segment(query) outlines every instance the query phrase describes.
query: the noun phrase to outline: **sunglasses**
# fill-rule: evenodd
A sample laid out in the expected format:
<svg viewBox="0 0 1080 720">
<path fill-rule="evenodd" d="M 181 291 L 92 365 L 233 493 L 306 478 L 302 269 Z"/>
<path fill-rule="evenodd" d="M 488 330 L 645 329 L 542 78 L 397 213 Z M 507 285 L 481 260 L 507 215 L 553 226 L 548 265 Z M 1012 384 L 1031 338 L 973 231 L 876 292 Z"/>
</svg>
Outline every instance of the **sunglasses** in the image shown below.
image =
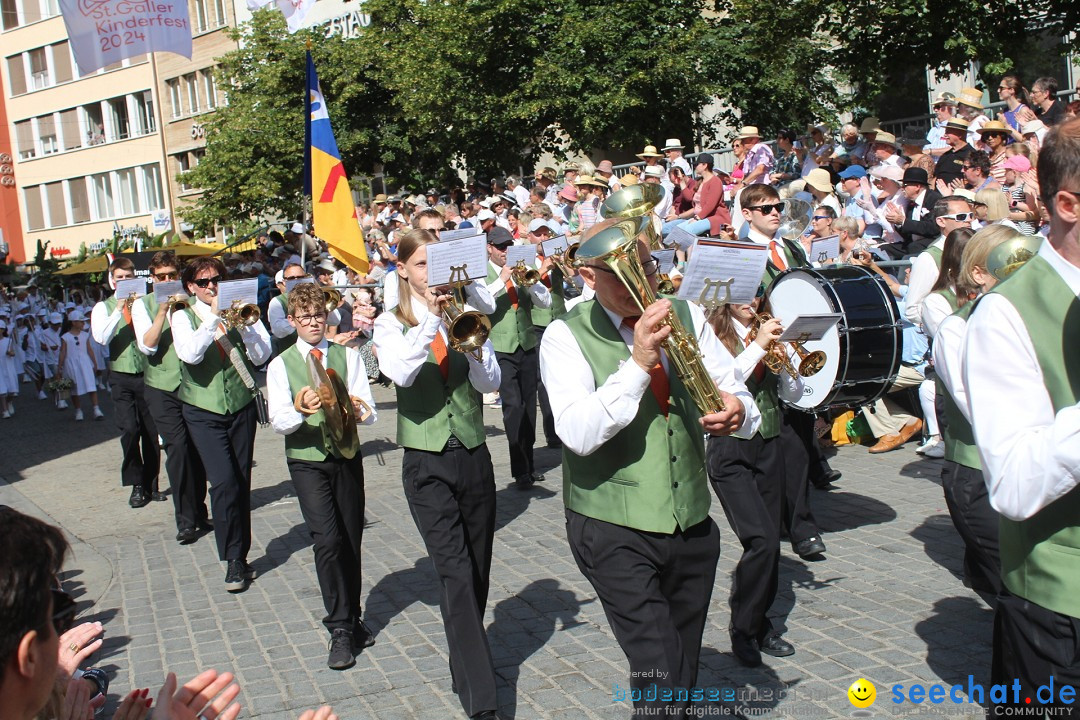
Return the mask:
<svg viewBox="0 0 1080 720">
<path fill-rule="evenodd" d="M 162 281 L 173 281 L 178 279 L 179 274 L 176 270 L 172 272 L 154 273 L 153 276 L 155 280 Z"/>
<path fill-rule="evenodd" d="M 51 589 L 53 604 L 53 610 L 51 621 L 58 636 L 70 630 L 73 625 L 76 614 L 76 604 L 74 599 L 67 593 L 58 589 Z"/>
<path fill-rule="evenodd" d="M 292 280 L 303 279 L 309 276 L 306 274 L 300 274 L 302 275 L 287 276 L 283 276 L 283 280 L 287 281 Z"/>
<path fill-rule="evenodd" d="M 828 219 L 833 219 L 829 216 L 816 216 L 816 215 L 812 217 L 813 221 Z"/>
<path fill-rule="evenodd" d="M 969 212 L 962 212 L 958 213 L 946 214 L 939 217 L 956 220 L 955 221 L 959 222 L 964 222 L 968 221 L 973 218 L 973 213 Z"/>
<path fill-rule="evenodd" d="M 217 275 L 212 277 L 197 279 L 192 282 L 201 289 L 207 288 L 210 284 L 218 285 L 223 279 L 221 275 Z"/>
<path fill-rule="evenodd" d="M 780 203 L 758 205 L 748 207 L 749 210 L 756 210 L 765 215 L 771 214 L 774 210 L 779 213 L 783 213 L 785 206 L 785 202 L 778 202 Z"/>
</svg>

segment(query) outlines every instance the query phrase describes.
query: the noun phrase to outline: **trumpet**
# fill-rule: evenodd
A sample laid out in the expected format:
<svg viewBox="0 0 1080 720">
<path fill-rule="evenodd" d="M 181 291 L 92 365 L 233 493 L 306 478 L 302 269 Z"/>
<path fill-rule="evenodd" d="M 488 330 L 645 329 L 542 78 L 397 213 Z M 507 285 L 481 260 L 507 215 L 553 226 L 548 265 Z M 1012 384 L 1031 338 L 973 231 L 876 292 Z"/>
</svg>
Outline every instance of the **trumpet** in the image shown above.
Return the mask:
<svg viewBox="0 0 1080 720">
<path fill-rule="evenodd" d="M 466 310 L 464 287 L 468 282 L 465 276 L 465 266 L 452 268 L 450 281 L 452 301 L 444 309 L 444 316 L 450 348 L 458 352 L 471 354 L 478 361 L 482 361 L 482 347 L 490 335 L 491 323 L 487 316 L 479 312 Z"/>
<path fill-rule="evenodd" d="M 251 304 L 244 304 L 238 299 L 233 301 L 232 305 L 219 313 L 222 321 L 228 329 L 237 329 L 243 327 L 250 327 L 260 320 L 261 316 L 261 312 L 257 305 Z"/>
<path fill-rule="evenodd" d="M 190 305 L 190 303 L 187 296 L 177 294 L 169 297 L 167 303 L 169 315 L 179 310 L 187 309 Z"/>
<path fill-rule="evenodd" d="M 824 366 L 827 360 L 826 354 L 822 351 L 807 351 L 802 342 L 788 342 L 801 360 L 797 369 L 789 357 L 784 343 L 774 339 L 765 349 L 766 353 L 763 362 L 770 371 L 778 375 L 785 371 L 790 377 L 809 377 L 818 373 Z M 773 317 L 767 313 L 758 313 L 755 317 L 748 338 L 748 342 L 754 342 L 761 327 Z"/>
<path fill-rule="evenodd" d="M 515 284 L 522 287 L 530 287 L 540 281 L 541 277 L 538 270 L 526 266 L 524 260 L 519 260 L 517 264 L 512 271 L 512 278 Z"/>
<path fill-rule="evenodd" d="M 341 304 L 342 297 L 341 292 L 331 287 L 322 288 L 325 296 L 325 309 L 328 315 L 338 308 Z"/>
</svg>

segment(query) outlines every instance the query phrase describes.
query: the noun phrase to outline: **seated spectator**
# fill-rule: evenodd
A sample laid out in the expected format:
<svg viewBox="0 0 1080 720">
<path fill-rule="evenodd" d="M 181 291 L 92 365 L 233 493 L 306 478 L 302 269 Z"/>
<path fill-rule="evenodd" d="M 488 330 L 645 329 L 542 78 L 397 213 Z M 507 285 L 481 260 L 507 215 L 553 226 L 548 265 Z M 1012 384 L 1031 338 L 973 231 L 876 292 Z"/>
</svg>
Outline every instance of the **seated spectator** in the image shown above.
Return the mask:
<svg viewBox="0 0 1080 720">
<path fill-rule="evenodd" d="M 806 183 L 806 188 L 814 198 L 814 204 L 819 206 L 824 205 L 832 209 L 834 213 L 833 217 L 838 217 L 841 213 L 841 205 L 835 194 L 835 189 L 829 172 L 823 168 L 819 168 L 808 173 L 805 179 Z"/>
<path fill-rule="evenodd" d="M 830 261 L 837 264 L 846 264 L 852 262 L 852 257 L 862 238 L 858 221 L 849 215 L 835 219 L 832 223 L 832 231 L 839 236 L 839 256 Z"/>
<path fill-rule="evenodd" d="M 1009 207 L 1007 197 L 999 190 L 984 189 L 976 193 L 973 207 L 976 218 L 982 226 L 997 224 L 1003 224 L 1015 229 L 1015 225 L 1007 219 L 1009 214 Z"/>
<path fill-rule="evenodd" d="M 820 205 L 812 213 L 810 223 L 800 240 L 806 254 L 807 258 L 811 258 L 810 252 L 813 241 L 835 234 L 832 229 L 833 222 L 837 219 L 837 215 L 831 207 L 824 205 Z"/>
</svg>

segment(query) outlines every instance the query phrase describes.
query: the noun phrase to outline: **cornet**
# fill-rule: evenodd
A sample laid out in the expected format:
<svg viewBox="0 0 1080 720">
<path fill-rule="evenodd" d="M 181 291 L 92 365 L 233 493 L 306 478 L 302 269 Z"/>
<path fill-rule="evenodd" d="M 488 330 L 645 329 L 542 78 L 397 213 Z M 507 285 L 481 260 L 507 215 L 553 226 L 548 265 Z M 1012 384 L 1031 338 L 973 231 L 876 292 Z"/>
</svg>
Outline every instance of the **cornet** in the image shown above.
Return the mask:
<svg viewBox="0 0 1080 720">
<path fill-rule="evenodd" d="M 534 268 L 527 267 L 524 260 L 519 260 L 517 264 L 512 271 L 512 278 L 515 284 L 522 287 L 530 287 L 540 281 L 541 277 L 539 271 Z"/>
<path fill-rule="evenodd" d="M 341 303 L 342 297 L 341 292 L 333 288 L 328 287 L 322 288 L 325 296 L 325 309 L 328 315 L 338 308 Z"/>
<path fill-rule="evenodd" d="M 795 351 L 800 359 L 798 369 L 794 366 L 789 357 L 784 343 L 774 339 L 766 348 L 766 354 L 762 361 L 770 371 L 778 375 L 783 371 L 792 376 L 810 377 L 818 373 L 824 366 L 827 360 L 826 354 L 822 351 L 807 351 L 801 342 L 788 342 Z M 758 331 L 765 323 L 773 318 L 769 313 L 760 313 L 755 316 L 748 338 L 749 343 L 756 339 Z"/>
<path fill-rule="evenodd" d="M 444 318 L 450 348 L 458 352 L 471 354 L 478 361 L 482 361 L 482 348 L 490 334 L 491 324 L 487 316 L 479 312 L 465 309 L 464 287 L 468 282 L 465 272 L 465 266 L 451 268 L 451 301 L 444 310 Z"/>
<path fill-rule="evenodd" d="M 261 319 L 261 312 L 257 305 L 251 304 L 244 304 L 238 299 L 233 301 L 232 305 L 219 313 L 222 321 L 228 329 L 237 329 L 243 327 L 248 327 L 253 325 Z"/>
<path fill-rule="evenodd" d="M 190 305 L 189 299 L 183 295 L 178 294 L 169 297 L 167 301 L 168 311 L 170 315 L 179 310 L 187 309 Z"/>
</svg>

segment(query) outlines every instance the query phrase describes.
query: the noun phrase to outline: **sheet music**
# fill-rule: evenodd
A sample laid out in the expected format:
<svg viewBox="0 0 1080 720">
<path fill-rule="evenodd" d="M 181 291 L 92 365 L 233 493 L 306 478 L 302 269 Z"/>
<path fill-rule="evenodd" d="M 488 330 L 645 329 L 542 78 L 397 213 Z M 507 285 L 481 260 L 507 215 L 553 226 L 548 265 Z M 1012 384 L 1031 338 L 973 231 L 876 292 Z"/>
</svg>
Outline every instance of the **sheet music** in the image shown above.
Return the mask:
<svg viewBox="0 0 1080 720">
<path fill-rule="evenodd" d="M 252 278 L 220 282 L 218 288 L 218 311 L 230 308 L 234 301 L 240 300 L 240 305 L 251 304 L 257 304 L 258 284 L 258 278 Z"/>
<path fill-rule="evenodd" d="M 779 340 L 785 342 L 797 341 L 801 342 L 821 340 L 824 336 L 843 316 L 839 314 L 823 314 L 819 315 L 805 315 L 796 317 L 785 329 Z"/>
<path fill-rule="evenodd" d="M 813 240 L 808 258 L 811 262 L 818 263 L 824 263 L 839 257 L 840 251 L 839 235 L 833 235 Z"/>
<path fill-rule="evenodd" d="M 755 297 L 765 271 L 769 247 L 752 243 L 704 239 L 697 240 L 683 273 L 683 278 L 678 294 L 679 298 L 709 306 L 727 303 L 743 304 L 750 303 Z"/>
<path fill-rule="evenodd" d="M 542 253 L 545 258 L 566 251 L 568 244 L 565 234 L 550 239 L 541 243 Z"/>
<path fill-rule="evenodd" d="M 134 279 L 119 280 L 116 284 L 116 298 L 119 300 L 125 300 L 134 293 L 138 297 L 144 296 L 147 291 L 147 283 L 145 278 L 132 278 Z"/>
<path fill-rule="evenodd" d="M 297 285 L 304 284 L 315 284 L 315 279 L 310 276 L 305 276 L 303 277 L 287 279 L 285 285 L 286 289 L 286 293 L 291 292 Z"/>
<path fill-rule="evenodd" d="M 486 235 L 475 235 L 470 237 L 436 243 L 427 245 L 427 277 L 429 287 L 438 287 L 450 283 L 451 267 L 465 266 L 464 272 L 467 279 L 473 280 L 486 278 L 488 269 L 488 259 Z"/>
<path fill-rule="evenodd" d="M 657 261 L 659 274 L 666 275 L 674 268 L 676 251 L 673 249 L 665 250 L 652 250 L 652 257 Z"/>
<path fill-rule="evenodd" d="M 444 230 L 440 231 L 439 236 L 440 241 L 443 242 L 478 236 L 487 236 L 478 228 L 459 228 L 461 229 Z"/>
<path fill-rule="evenodd" d="M 677 245 L 679 250 L 687 251 L 699 238 L 680 227 L 675 227 L 663 241 L 668 245 Z"/>
<path fill-rule="evenodd" d="M 174 281 L 155 281 L 152 286 L 154 296 L 156 301 L 160 304 L 168 302 L 170 298 L 178 295 L 186 298 L 188 295 L 181 281 L 178 280 Z"/>
<path fill-rule="evenodd" d="M 532 244 L 527 245 L 512 245 L 507 248 L 506 259 L 506 265 L 511 268 L 516 266 L 520 261 L 524 261 L 525 267 L 533 267 L 537 257 L 537 246 Z"/>
</svg>

